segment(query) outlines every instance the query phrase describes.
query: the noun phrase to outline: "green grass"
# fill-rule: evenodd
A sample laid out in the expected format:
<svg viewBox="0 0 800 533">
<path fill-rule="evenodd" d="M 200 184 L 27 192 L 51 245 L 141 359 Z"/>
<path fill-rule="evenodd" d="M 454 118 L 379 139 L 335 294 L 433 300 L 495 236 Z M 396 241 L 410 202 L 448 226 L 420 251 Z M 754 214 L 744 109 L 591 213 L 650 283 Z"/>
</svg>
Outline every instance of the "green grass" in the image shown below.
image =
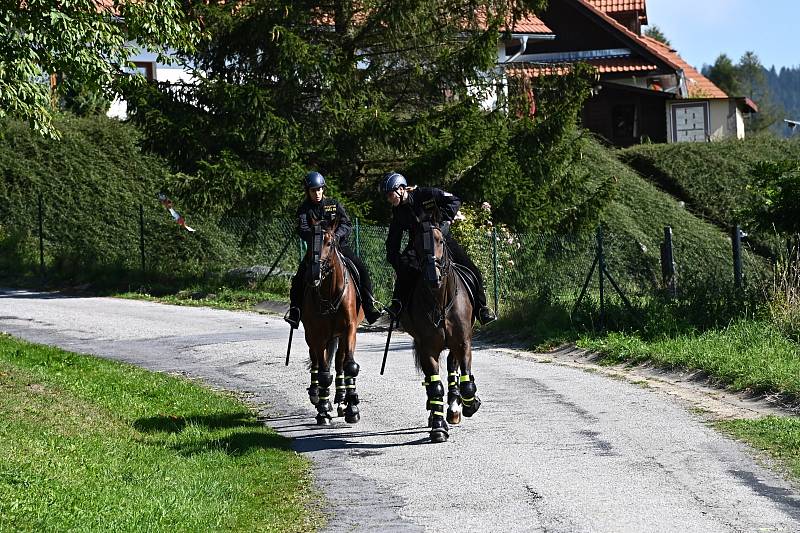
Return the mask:
<svg viewBox="0 0 800 533">
<path fill-rule="evenodd" d="M 321 521 L 313 506 L 319 505 L 311 489 L 308 461 L 290 450 L 287 441 L 262 425 L 245 405 L 228 395 L 212 392 L 191 382 L 113 362 L 22 342 L 4 335 L 0 337 L 0 530 L 31 531 L 175 531 L 233 530 L 304 531 L 316 529 Z"/>
<path fill-rule="evenodd" d="M 717 422 L 716 427 L 729 435 L 742 440 L 756 448 L 766 452 L 786 469 L 796 480 L 800 480 L 800 418 L 780 417 L 771 416 L 756 420 L 740 420 Z"/>
<path fill-rule="evenodd" d="M 194 306 L 200 306 L 231 310 L 252 310 L 255 305 L 264 301 L 288 302 L 288 280 L 272 278 L 251 288 L 235 287 L 213 284 L 195 285 L 188 288 L 179 290 L 166 288 L 157 289 L 151 293 L 145 289 L 138 291 L 114 293 L 113 296 L 130 299 L 145 300 L 175 305 Z"/>
<path fill-rule="evenodd" d="M 751 180 L 752 165 L 760 161 L 800 160 L 800 142 L 796 139 L 780 139 L 771 135 L 752 136 L 744 140 L 729 140 L 711 143 L 685 143 L 650 145 L 642 145 L 619 151 L 619 158 L 638 172 L 641 176 L 685 202 L 691 211 L 712 221 L 723 229 L 742 222 L 741 212 L 753 202 L 754 197 L 747 187 Z M 770 236 L 754 234 L 756 241 Z"/>
<path fill-rule="evenodd" d="M 685 333 L 648 340 L 636 335 L 624 333 L 612 333 L 600 338 L 582 338 L 578 346 L 605 354 L 605 361 L 612 363 L 634 363 L 651 362 L 663 367 L 705 372 L 712 381 L 735 391 L 750 391 L 757 394 L 780 394 L 792 401 L 800 401 L 800 345 L 786 338 L 775 326 L 765 322 L 743 320 L 722 329 L 711 330 L 701 333 Z"/>
</svg>

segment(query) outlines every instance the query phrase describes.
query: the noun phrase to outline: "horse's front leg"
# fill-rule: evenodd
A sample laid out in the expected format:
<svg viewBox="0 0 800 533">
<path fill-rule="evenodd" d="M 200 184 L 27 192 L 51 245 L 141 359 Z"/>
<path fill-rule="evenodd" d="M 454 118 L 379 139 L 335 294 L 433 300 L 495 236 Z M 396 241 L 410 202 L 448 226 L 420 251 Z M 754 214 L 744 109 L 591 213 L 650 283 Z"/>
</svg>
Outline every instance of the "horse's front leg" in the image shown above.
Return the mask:
<svg viewBox="0 0 800 533">
<path fill-rule="evenodd" d="M 325 346 L 315 341 L 310 347 L 312 366 L 311 373 L 312 383 L 309 389 L 309 397 L 312 402 L 316 406 L 317 410 L 316 420 L 318 425 L 329 425 L 331 420 L 330 411 L 333 409 L 330 401 L 330 387 L 333 382 L 333 377 L 330 372 L 328 359 L 325 354 Z"/>
<path fill-rule="evenodd" d="M 345 400 L 346 406 L 344 410 L 345 422 L 355 424 L 360 420 L 359 401 L 356 386 L 356 378 L 359 372 L 360 366 L 354 361 L 354 355 L 356 344 L 356 340 L 357 324 L 353 323 L 345 335 L 344 335 L 337 354 L 337 363 L 341 358 L 345 390 Z"/>
<path fill-rule="evenodd" d="M 474 377 L 471 372 L 471 363 L 472 359 L 471 342 L 466 340 L 463 355 L 460 362 L 461 372 L 459 387 L 463 405 L 463 416 L 470 417 L 476 413 L 481 405 L 481 401 L 477 394 L 477 388 Z"/>
<path fill-rule="evenodd" d="M 444 407 L 444 389 L 439 372 L 438 353 L 433 354 L 428 350 L 420 356 L 421 367 L 425 376 L 425 380 L 423 383 L 426 389 L 427 400 L 426 407 L 430 412 L 429 418 L 430 436 L 432 442 L 445 442 L 449 437 L 449 428 L 445 420 Z M 415 340 L 415 350 L 422 350 L 422 348 Z"/>
<path fill-rule="evenodd" d="M 459 388 L 459 364 L 462 359 L 463 351 L 455 350 L 451 348 L 447 357 L 448 377 L 448 388 L 447 401 L 448 405 L 447 414 L 447 422 L 454 425 L 460 424 L 462 412 L 462 403 Z"/>
</svg>

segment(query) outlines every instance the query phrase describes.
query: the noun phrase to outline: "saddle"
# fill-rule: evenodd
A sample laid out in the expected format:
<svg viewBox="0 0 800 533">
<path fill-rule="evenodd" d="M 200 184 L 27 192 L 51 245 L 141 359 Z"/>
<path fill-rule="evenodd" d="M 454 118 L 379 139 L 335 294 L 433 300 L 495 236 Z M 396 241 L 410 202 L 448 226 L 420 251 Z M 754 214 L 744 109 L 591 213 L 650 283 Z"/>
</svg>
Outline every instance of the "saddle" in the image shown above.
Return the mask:
<svg viewBox="0 0 800 533">
<path fill-rule="evenodd" d="M 342 254 L 337 249 L 337 253 L 340 259 L 345 266 L 354 282 L 354 286 L 356 293 L 357 305 L 361 305 L 362 300 L 360 292 L 361 283 L 360 276 L 356 267 L 354 263 L 349 259 Z"/>
<path fill-rule="evenodd" d="M 454 262 L 453 264 L 457 274 L 464 284 L 468 294 L 473 310 L 473 318 L 477 318 L 477 313 L 478 307 L 475 295 L 477 290 L 477 278 L 471 270 L 465 266 Z"/>
</svg>

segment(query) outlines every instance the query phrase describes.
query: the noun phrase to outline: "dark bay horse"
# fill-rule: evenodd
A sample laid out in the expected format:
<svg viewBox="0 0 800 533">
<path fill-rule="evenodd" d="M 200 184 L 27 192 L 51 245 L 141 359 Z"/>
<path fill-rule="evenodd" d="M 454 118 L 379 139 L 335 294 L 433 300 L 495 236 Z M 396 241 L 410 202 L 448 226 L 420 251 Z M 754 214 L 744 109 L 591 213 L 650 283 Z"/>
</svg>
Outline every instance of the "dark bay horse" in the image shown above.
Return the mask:
<svg viewBox="0 0 800 533">
<path fill-rule="evenodd" d="M 342 256 L 339 252 L 335 234 L 338 221 L 329 226 L 312 221 L 313 237 L 304 260 L 308 262 L 306 286 L 301 314 L 310 355 L 311 384 L 308 389 L 309 399 L 317 408 L 316 420 L 319 425 L 330 425 L 332 406 L 330 399 L 330 387 L 333 383 L 333 376 L 330 371 L 331 359 L 335 353 L 336 389 L 334 401 L 337 405 L 338 416 L 344 416 L 347 423 L 357 423 L 360 419 L 358 395 L 356 391 L 356 378 L 360 368 L 354 359 L 357 327 L 364 318 L 363 311 L 357 303 L 357 282 L 346 267 Z"/>
<path fill-rule="evenodd" d="M 420 263 L 422 273 L 413 292 L 410 304 L 400 317 L 403 329 L 412 336 L 416 365 L 424 372 L 427 398 L 426 409 L 431 411 L 429 418 L 430 437 L 433 442 L 444 442 L 449 436 L 447 423 L 460 424 L 462 415 L 470 417 L 477 411 L 481 403 L 476 393 L 477 389 L 471 370 L 472 354 L 472 334 L 474 319 L 474 309 L 467 286 L 457 271 L 457 266 L 452 262 L 442 231 L 436 223 L 421 222 L 419 231 L 414 232 L 414 251 Z M 448 399 L 447 422 L 444 418 L 444 390 L 439 373 L 440 354 L 446 349 L 450 349 L 447 360 L 448 374 Z"/>
</svg>

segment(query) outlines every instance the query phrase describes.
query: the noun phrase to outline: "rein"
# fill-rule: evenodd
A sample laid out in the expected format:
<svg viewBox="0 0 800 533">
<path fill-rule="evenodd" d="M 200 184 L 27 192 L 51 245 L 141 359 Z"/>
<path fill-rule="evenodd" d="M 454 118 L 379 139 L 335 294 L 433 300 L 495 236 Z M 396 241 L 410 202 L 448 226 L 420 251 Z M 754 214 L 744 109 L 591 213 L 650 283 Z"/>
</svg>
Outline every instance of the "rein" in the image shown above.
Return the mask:
<svg viewBox="0 0 800 533">
<path fill-rule="evenodd" d="M 459 288 L 454 272 L 453 264 L 450 258 L 450 252 L 446 242 L 443 237 L 443 253 L 441 259 L 434 256 L 432 228 L 430 222 L 421 222 L 424 257 L 420 261 L 424 261 L 423 268 L 423 282 L 433 304 L 432 310 L 426 313 L 428 319 L 435 328 L 443 327 L 443 322 L 454 305 L 459 292 Z M 425 274 L 435 276 L 438 288 L 433 289 Z M 444 300 L 440 303 L 436 297 L 444 290 Z M 449 288 L 452 284 L 456 288 L 451 296 Z"/>
<path fill-rule="evenodd" d="M 319 259 L 320 282 L 313 290 L 319 305 L 320 314 L 324 316 L 336 313 L 338 310 L 343 300 L 350 281 L 349 273 L 338 248 L 334 243 L 333 251 L 339 263 L 343 277 L 342 289 L 337 296 L 329 298 L 325 297 L 322 292 L 324 282 L 334 273 L 333 259 L 330 256 L 323 261 Z M 334 280 L 330 278 L 329 285 L 333 288 Z"/>
</svg>

